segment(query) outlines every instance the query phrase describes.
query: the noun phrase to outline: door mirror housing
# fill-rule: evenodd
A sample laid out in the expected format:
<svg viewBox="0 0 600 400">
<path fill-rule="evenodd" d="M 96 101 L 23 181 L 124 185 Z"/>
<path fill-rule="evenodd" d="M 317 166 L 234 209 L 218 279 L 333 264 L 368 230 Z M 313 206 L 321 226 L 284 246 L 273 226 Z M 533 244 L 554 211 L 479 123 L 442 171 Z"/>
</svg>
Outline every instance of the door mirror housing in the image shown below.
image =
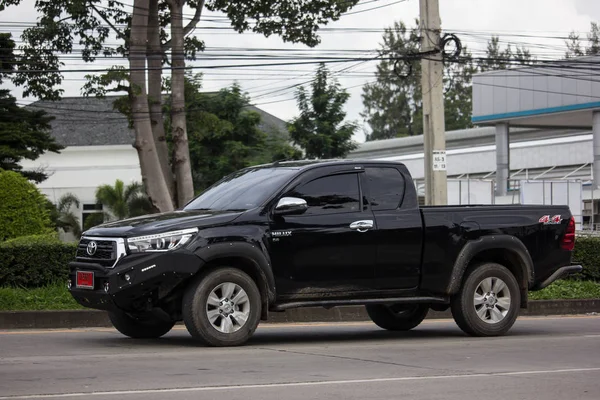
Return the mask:
<svg viewBox="0 0 600 400">
<path fill-rule="evenodd" d="M 308 204 L 304 199 L 293 197 L 284 197 L 280 199 L 275 208 L 275 215 L 296 215 L 303 214 L 308 208 Z"/>
</svg>

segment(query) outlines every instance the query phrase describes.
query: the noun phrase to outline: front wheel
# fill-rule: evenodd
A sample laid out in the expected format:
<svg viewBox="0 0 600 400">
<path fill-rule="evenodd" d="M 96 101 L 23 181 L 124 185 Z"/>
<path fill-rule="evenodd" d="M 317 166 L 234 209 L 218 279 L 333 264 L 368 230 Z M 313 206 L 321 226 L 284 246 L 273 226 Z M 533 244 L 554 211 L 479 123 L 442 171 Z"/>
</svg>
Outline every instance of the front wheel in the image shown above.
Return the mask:
<svg viewBox="0 0 600 400">
<path fill-rule="evenodd" d="M 394 331 L 406 331 L 414 328 L 420 324 L 425 318 L 429 310 L 429 306 L 424 304 L 408 305 L 401 305 L 403 304 L 389 306 L 377 304 L 375 305 L 366 305 L 366 311 L 370 318 L 375 324 L 384 329 Z"/>
<path fill-rule="evenodd" d="M 187 329 L 192 336 L 210 346 L 236 346 L 245 343 L 254 333 L 258 325 L 261 314 L 261 298 L 259 290 L 252 278 L 242 271 L 234 268 L 219 268 L 197 279 L 187 288 L 183 300 L 183 319 Z"/>
<path fill-rule="evenodd" d="M 120 311 L 108 312 L 109 318 L 113 326 L 121 333 L 126 336 L 137 339 L 143 339 L 158 338 L 169 332 L 175 324 L 175 322 L 166 318 L 155 312 L 150 312 L 138 315 L 131 315 Z"/>
<path fill-rule="evenodd" d="M 475 267 L 467 275 L 459 292 L 451 299 L 451 308 L 453 316 L 458 326 L 466 333 L 472 336 L 497 336 L 504 335 L 514 324 L 518 316 L 521 300 L 521 295 L 518 283 L 513 274 L 504 266 L 494 263 L 487 263 Z"/>
</svg>

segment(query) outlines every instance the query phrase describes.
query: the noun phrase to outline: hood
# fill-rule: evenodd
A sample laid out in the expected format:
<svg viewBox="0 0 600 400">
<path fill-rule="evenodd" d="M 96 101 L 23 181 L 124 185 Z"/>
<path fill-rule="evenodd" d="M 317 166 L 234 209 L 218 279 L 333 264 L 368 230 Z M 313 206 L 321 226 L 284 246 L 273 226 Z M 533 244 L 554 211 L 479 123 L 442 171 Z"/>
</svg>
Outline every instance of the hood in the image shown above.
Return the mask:
<svg viewBox="0 0 600 400">
<path fill-rule="evenodd" d="M 200 228 L 231 222 L 243 213 L 242 212 L 222 211 L 217 210 L 203 211 L 188 210 L 190 211 L 177 210 L 172 212 L 153 214 L 106 223 L 92 228 L 84 232 L 83 236 L 124 237 L 129 237 L 167 232 L 173 230 L 177 230 L 197 227 Z"/>
</svg>

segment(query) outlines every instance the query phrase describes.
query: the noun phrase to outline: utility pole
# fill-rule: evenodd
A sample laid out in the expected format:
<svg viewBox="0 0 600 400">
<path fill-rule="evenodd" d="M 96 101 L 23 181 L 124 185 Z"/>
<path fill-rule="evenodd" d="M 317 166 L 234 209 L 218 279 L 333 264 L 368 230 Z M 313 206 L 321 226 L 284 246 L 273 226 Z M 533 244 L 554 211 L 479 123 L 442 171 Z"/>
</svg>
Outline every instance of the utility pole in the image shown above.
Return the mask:
<svg viewBox="0 0 600 400">
<path fill-rule="evenodd" d="M 422 88 L 425 176 L 425 205 L 447 205 L 447 183 L 444 102 L 443 97 L 443 74 L 442 51 L 440 43 L 441 24 L 438 0 L 420 0 L 421 52 L 427 53 L 437 50 L 435 53 L 425 54 L 421 60 L 422 70 L 421 84 Z"/>
</svg>

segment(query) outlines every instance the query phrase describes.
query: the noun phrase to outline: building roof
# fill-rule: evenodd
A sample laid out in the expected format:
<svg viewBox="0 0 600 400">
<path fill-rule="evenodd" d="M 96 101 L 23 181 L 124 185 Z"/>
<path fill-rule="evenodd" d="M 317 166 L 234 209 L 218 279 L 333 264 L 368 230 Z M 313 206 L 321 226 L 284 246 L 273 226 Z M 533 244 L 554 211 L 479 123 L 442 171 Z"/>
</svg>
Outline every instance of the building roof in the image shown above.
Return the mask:
<svg viewBox="0 0 600 400">
<path fill-rule="evenodd" d="M 593 124 L 593 113 L 600 110 L 600 77 L 597 72 L 597 66 L 600 61 L 600 56 L 584 56 L 554 61 L 546 61 L 528 66 L 522 66 L 480 73 L 473 75 L 473 102 L 472 121 L 479 125 L 492 125 L 503 122 L 508 123 L 513 127 L 591 129 Z"/>
<path fill-rule="evenodd" d="M 349 153 L 349 157 L 363 157 L 372 158 L 394 156 L 418 153 L 424 150 L 423 135 L 413 136 L 371 141 L 360 144 L 358 148 Z M 474 128 L 450 131 L 446 131 L 446 149 L 455 149 L 486 145 L 495 145 L 495 127 L 479 127 Z M 511 127 L 509 135 L 511 143 L 518 142 L 525 142 L 534 140 L 566 137 L 579 135 L 584 131 L 569 129 L 550 129 L 516 128 Z"/>
<path fill-rule="evenodd" d="M 127 118 L 113 107 L 114 101 L 123 96 L 107 96 L 103 98 L 91 97 L 65 97 L 58 101 L 37 101 L 27 106 L 28 108 L 43 110 L 55 118 L 51 123 L 52 129 L 51 133 L 57 142 L 65 146 L 131 145 L 135 138 L 134 130 L 129 128 Z M 260 129 L 269 134 L 282 136 L 286 139 L 288 138 L 286 122 L 271 114 L 254 106 L 247 106 L 248 110 L 258 112 L 261 116 Z"/>
<path fill-rule="evenodd" d="M 65 146 L 127 145 L 132 144 L 135 136 L 133 130 L 129 129 L 127 118 L 122 114 L 113 108 L 113 102 L 120 96 L 107 96 L 103 98 L 89 97 L 65 97 L 58 101 L 38 101 L 27 106 L 29 108 L 43 110 L 55 118 L 51 123 L 51 133 L 55 138 L 57 142 Z"/>
</svg>

